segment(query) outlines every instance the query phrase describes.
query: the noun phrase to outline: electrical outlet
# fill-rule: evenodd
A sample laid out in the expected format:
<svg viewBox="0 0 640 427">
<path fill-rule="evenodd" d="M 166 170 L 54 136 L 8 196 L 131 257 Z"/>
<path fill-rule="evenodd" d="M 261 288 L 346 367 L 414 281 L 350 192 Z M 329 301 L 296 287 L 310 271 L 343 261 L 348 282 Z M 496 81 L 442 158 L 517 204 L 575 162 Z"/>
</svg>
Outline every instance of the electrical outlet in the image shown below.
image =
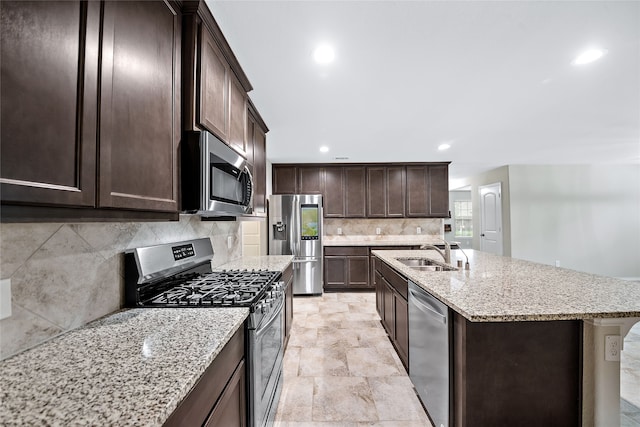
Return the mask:
<svg viewBox="0 0 640 427">
<path fill-rule="evenodd" d="M 228 236 L 227 239 L 227 243 L 228 249 L 231 249 L 232 248 L 233 240 L 232 236 Z"/>
<path fill-rule="evenodd" d="M 620 361 L 621 343 L 621 335 L 606 335 L 605 338 L 605 361 Z"/>
<path fill-rule="evenodd" d="M 4 279 L 0 281 L 0 320 L 12 316 L 12 306 L 11 283 L 11 279 Z"/>
<path fill-rule="evenodd" d="M 337 233 L 338 235 L 342 235 L 343 233 L 342 228 L 340 227 L 337 228 Z"/>
<path fill-rule="evenodd" d="M 419 227 L 416 227 L 416 234 L 421 234 L 422 232 L 422 231 L 421 227 L 417 226 Z"/>
<path fill-rule="evenodd" d="M 555 267 L 560 267 L 560 262 L 561 261 L 557 260 L 555 262 Z"/>
<path fill-rule="evenodd" d="M 378 227 L 376 229 L 376 235 L 380 235 L 381 233 L 381 229 L 382 228 Z"/>
</svg>

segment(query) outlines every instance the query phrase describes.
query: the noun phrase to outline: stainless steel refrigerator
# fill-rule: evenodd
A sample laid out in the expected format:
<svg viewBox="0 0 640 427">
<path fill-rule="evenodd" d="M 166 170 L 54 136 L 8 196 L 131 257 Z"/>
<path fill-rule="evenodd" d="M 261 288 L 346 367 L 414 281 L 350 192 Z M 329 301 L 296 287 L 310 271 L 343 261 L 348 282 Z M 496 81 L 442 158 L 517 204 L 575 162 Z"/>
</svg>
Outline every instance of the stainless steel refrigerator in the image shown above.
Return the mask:
<svg viewBox="0 0 640 427">
<path fill-rule="evenodd" d="M 323 209 L 321 195 L 299 195 L 273 195 L 269 197 L 268 213 L 269 255 L 293 255 L 293 295 L 322 295 L 323 283 L 323 260 L 322 231 Z"/>
</svg>

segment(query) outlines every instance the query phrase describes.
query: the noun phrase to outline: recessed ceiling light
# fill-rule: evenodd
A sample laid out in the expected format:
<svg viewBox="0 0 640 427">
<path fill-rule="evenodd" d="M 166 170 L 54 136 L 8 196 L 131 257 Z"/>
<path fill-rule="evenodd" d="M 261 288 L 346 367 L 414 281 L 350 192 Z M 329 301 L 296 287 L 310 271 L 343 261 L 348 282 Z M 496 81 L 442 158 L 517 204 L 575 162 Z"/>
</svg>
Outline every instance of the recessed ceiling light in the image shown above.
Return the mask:
<svg viewBox="0 0 640 427">
<path fill-rule="evenodd" d="M 438 150 L 443 151 L 448 149 L 452 146 L 451 145 L 447 143 L 443 143 L 438 146 Z"/>
<path fill-rule="evenodd" d="M 313 53 L 313 57 L 315 61 L 319 64 L 326 64 L 330 63 L 334 60 L 335 56 L 334 49 L 330 46 L 326 44 L 322 44 L 317 47 L 316 48 Z"/>
<path fill-rule="evenodd" d="M 606 50 L 600 49 L 590 49 L 583 52 L 575 58 L 572 64 L 575 65 L 584 65 L 595 61 L 601 58 L 606 52 Z"/>
<path fill-rule="evenodd" d="M 321 150 L 319 151 L 325 153 L 329 151 L 329 147 L 325 146 L 321 146 L 319 150 Z"/>
</svg>

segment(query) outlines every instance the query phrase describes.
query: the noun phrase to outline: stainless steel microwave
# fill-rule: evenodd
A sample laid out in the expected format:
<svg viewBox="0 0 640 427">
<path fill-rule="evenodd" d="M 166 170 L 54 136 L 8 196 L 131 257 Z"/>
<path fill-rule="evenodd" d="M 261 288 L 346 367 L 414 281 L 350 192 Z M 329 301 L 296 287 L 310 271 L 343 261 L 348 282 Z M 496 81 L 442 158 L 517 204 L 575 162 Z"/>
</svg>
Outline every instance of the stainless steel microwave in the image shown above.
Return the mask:
<svg viewBox="0 0 640 427">
<path fill-rule="evenodd" d="M 240 216 L 252 213 L 253 184 L 251 172 L 246 159 L 212 134 L 205 131 L 199 132 L 187 132 L 181 148 L 181 182 L 182 210 L 187 213 L 197 213 L 204 217 L 229 216 Z"/>
</svg>

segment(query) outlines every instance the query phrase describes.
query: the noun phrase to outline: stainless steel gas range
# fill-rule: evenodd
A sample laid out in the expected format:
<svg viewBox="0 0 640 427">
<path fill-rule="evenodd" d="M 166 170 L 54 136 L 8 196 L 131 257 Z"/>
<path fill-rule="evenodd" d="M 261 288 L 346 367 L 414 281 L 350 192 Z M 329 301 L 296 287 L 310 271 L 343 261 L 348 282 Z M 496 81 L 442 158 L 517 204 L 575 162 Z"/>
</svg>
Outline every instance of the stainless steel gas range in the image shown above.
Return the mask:
<svg viewBox="0 0 640 427">
<path fill-rule="evenodd" d="M 213 249 L 209 238 L 193 240 L 134 249 L 125 253 L 125 295 L 127 307 L 200 307 L 205 308 L 248 307 L 250 312 L 247 323 L 246 346 L 248 421 L 250 427 L 262 427 L 272 425 L 282 386 L 282 368 L 284 348 L 284 284 L 279 281 L 281 272 L 258 270 L 234 270 L 212 271 Z"/>
</svg>

